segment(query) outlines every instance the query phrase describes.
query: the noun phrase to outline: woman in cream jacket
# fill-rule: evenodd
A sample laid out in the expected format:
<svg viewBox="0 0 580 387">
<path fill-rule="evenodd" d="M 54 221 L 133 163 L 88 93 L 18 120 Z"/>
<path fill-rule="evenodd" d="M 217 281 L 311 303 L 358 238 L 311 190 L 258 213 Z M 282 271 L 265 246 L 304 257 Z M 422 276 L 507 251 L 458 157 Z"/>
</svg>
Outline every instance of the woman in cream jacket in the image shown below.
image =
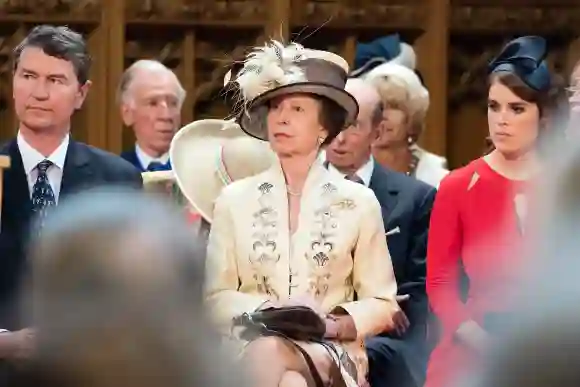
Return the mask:
<svg viewBox="0 0 580 387">
<path fill-rule="evenodd" d="M 327 324 L 326 337 L 337 353 L 315 343 L 298 343 L 312 358 L 323 381 L 328 384 L 332 362 L 340 366 L 342 376 L 348 387 L 365 384 L 367 363 L 362 342 L 364 338 L 393 328 L 393 319 L 400 318 L 400 309 L 395 299 L 396 285 L 385 236 L 380 207 L 372 191 L 363 186 L 331 175 L 317 159 L 320 148 L 331 141 L 348 123 L 356 120 L 358 106 L 353 97 L 344 90 L 348 66 L 343 58 L 331 53 L 306 49 L 296 43 L 286 46 L 274 41 L 250 54 L 239 72 L 231 76 L 233 84 L 239 88 L 242 107 L 238 121 L 242 129 L 251 136 L 268 141 L 275 154 L 274 165 L 263 173 L 232 183 L 223 189 L 213 208 L 213 218 L 208 244 L 206 288 L 208 302 L 214 321 L 229 335 L 233 317 L 269 306 L 306 305 L 331 318 Z M 288 343 L 276 337 L 262 337 L 245 345 L 242 355 L 250 364 L 259 387 L 312 385 L 313 378 L 301 354 Z"/>
</svg>

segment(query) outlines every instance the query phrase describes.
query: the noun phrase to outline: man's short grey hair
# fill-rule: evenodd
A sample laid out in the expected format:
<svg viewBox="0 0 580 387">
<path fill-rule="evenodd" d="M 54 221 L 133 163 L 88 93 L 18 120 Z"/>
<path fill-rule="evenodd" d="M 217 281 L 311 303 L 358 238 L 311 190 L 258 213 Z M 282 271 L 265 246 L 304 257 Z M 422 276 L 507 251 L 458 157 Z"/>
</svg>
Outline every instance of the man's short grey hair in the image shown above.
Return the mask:
<svg viewBox="0 0 580 387">
<path fill-rule="evenodd" d="M 354 86 L 358 84 L 359 87 L 362 86 L 370 93 L 376 94 L 376 98 L 377 100 L 371 114 L 370 120 L 372 129 L 376 129 L 380 124 L 383 120 L 384 106 L 378 92 L 373 84 L 364 78 L 349 78 L 346 85 L 350 84 Z"/>
<path fill-rule="evenodd" d="M 130 94 L 129 92 L 132 84 L 135 79 L 135 73 L 140 70 L 168 72 L 175 75 L 172 70 L 159 61 L 146 59 L 148 60 L 139 60 L 135 62 L 125 70 L 120 79 L 117 91 L 117 103 L 120 104 L 128 101 Z M 177 76 L 175 76 L 178 89 L 179 104 L 182 105 L 186 97 L 186 93 Z"/>
</svg>

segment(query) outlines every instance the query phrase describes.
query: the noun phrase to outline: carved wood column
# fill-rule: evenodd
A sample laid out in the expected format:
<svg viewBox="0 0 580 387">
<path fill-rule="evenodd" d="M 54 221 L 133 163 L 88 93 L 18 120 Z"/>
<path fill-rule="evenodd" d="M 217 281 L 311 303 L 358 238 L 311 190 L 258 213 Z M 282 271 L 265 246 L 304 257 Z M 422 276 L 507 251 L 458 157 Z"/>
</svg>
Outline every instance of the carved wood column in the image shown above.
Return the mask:
<svg viewBox="0 0 580 387">
<path fill-rule="evenodd" d="M 423 35 L 417 40 L 416 45 L 418 60 L 418 68 L 424 78 L 430 94 L 430 106 L 427 118 L 426 127 L 421 139 L 422 146 L 435 153 L 446 156 L 447 144 L 447 119 L 448 111 L 447 107 L 448 101 L 447 93 L 448 87 L 448 57 L 450 0 L 424 0 L 429 8 L 427 20 Z"/>
<path fill-rule="evenodd" d="M 9 78 L 8 88 L 9 92 L 8 96 L 10 100 L 8 111 L 9 113 L 9 120 L 10 124 L 6 131 L 2 133 L 7 138 L 11 138 L 16 136 L 19 124 L 18 119 L 14 110 L 14 106 L 12 100 L 12 74 Z M 26 36 L 28 32 L 24 26 L 21 23 L 20 25 L 11 38 L 14 45 L 19 44 Z"/>
<path fill-rule="evenodd" d="M 344 46 L 342 56 L 349 64 L 351 72 L 353 70 L 355 54 L 356 54 L 356 50 L 357 36 L 354 34 L 347 36 Z"/>
<path fill-rule="evenodd" d="M 101 79 L 107 84 L 106 94 L 107 98 L 106 105 L 106 127 L 102 129 L 106 132 L 106 140 L 107 144 L 106 149 L 114 153 L 120 153 L 122 149 L 123 137 L 123 127 L 122 122 L 116 101 L 116 89 L 124 68 L 125 21 L 125 0 L 103 0 L 104 8 L 102 28 L 108 31 L 107 42 L 107 64 L 106 77 Z"/>
<path fill-rule="evenodd" d="M 183 57 L 181 65 L 181 81 L 183 86 L 187 93 L 182 109 L 182 125 L 192 122 L 195 119 L 194 114 L 194 106 L 195 102 L 193 93 L 196 89 L 195 74 L 196 70 L 195 55 L 195 50 L 196 38 L 194 30 L 190 30 L 185 33 L 185 38 L 182 43 L 183 47 Z"/>
<path fill-rule="evenodd" d="M 291 23 L 291 0 L 267 0 L 269 3 L 268 19 L 265 28 L 266 40 L 271 38 L 288 42 L 291 30 L 290 21 Z"/>
<path fill-rule="evenodd" d="M 89 93 L 84 103 L 83 109 L 87 109 L 86 134 L 85 141 L 94 146 L 105 149 L 107 148 L 107 101 L 108 99 L 106 77 L 107 79 L 108 51 L 108 32 L 104 27 L 102 23 L 97 28 L 91 32 L 87 39 L 89 50 L 93 58 L 91 75 L 92 83 Z M 102 14 L 102 18 L 105 18 L 105 11 L 103 7 Z"/>
</svg>

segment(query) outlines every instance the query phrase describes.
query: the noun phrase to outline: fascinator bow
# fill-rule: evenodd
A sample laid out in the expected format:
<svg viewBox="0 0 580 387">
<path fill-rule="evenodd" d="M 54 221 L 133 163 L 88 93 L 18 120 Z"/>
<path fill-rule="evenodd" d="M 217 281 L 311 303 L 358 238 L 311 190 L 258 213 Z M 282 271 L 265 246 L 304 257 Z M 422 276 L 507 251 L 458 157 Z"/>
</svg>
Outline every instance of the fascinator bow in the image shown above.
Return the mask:
<svg viewBox="0 0 580 387">
<path fill-rule="evenodd" d="M 488 70 L 489 74 L 505 71 L 515 73 L 525 83 L 530 87 L 538 91 L 544 90 L 550 87 L 550 73 L 546 63 L 547 51 L 547 44 L 544 38 L 537 36 L 524 36 L 511 41 L 504 47 L 500 53 L 489 65 Z"/>
</svg>

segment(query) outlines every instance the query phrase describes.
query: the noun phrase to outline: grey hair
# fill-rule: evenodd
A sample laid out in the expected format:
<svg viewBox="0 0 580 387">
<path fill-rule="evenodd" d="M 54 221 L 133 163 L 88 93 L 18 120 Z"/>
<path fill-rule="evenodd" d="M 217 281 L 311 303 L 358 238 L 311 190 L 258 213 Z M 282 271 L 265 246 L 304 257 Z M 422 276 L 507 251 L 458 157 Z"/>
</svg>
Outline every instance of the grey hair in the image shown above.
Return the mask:
<svg viewBox="0 0 580 387">
<path fill-rule="evenodd" d="M 173 72 L 173 71 L 162 63 L 155 60 L 145 59 L 143 60 L 139 60 L 135 62 L 124 71 L 120 79 L 117 91 L 116 98 L 118 105 L 126 101 L 127 103 L 129 91 L 133 82 L 135 79 L 135 73 L 140 70 L 158 71 L 171 73 L 175 76 L 180 107 L 182 105 L 186 97 L 186 92 L 178 78 Z"/>
<path fill-rule="evenodd" d="M 82 86 L 88 81 L 92 60 L 89 54 L 86 42 L 82 35 L 65 26 L 40 25 L 33 28 L 30 32 L 13 50 L 13 70 L 17 69 L 23 50 L 29 47 L 39 48 L 46 54 L 72 63 L 78 81 Z"/>
</svg>

